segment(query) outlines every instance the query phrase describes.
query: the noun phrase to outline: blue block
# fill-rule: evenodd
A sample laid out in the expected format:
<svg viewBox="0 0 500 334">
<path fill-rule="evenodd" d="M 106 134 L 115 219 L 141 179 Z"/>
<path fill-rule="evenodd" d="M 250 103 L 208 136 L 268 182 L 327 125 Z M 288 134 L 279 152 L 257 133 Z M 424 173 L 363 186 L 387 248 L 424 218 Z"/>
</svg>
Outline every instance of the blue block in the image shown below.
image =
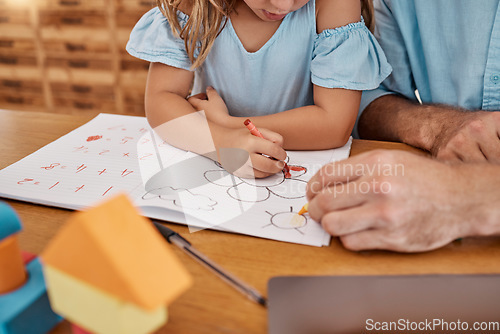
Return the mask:
<svg viewBox="0 0 500 334">
<path fill-rule="evenodd" d="M 18 289 L 8 293 L 0 295 L 0 334 L 35 334 L 46 333 L 63 319 L 52 311 L 47 294 L 42 269 L 42 265 L 37 257 L 29 263 L 26 267 L 28 274 L 28 279 L 26 283 Z"/>
<path fill-rule="evenodd" d="M 0 241 L 22 230 L 22 226 L 19 218 L 15 212 L 8 204 L 4 202 L 0 202 Z"/>
</svg>

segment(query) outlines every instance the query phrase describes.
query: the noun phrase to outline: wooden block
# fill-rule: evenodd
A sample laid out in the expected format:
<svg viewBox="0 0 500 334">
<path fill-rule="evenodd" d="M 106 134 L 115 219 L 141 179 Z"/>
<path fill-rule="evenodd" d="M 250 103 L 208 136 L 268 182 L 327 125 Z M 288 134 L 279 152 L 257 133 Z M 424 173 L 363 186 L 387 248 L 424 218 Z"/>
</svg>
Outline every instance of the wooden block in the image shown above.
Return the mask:
<svg viewBox="0 0 500 334">
<path fill-rule="evenodd" d="M 41 264 L 39 259 L 33 259 L 26 267 L 29 277 L 25 284 L 20 288 L 10 293 L 6 294 L 0 295 L 0 334 L 33 334 L 46 333 L 63 319 L 54 313 L 51 308 L 46 291 Z"/>
<path fill-rule="evenodd" d="M 0 241 L 12 235 L 21 231 L 22 230 L 22 226 L 19 218 L 13 209 L 9 205 L 4 202 L 0 202 Z"/>
<path fill-rule="evenodd" d="M 18 244 L 17 234 L 14 234 L 0 241 L 0 294 L 7 293 L 16 289 L 23 285 L 26 279 L 26 276 L 23 258 Z"/>
<path fill-rule="evenodd" d="M 168 245 L 149 220 L 140 216 L 126 195 L 119 195 L 104 203 L 87 211 L 74 214 L 53 239 L 43 253 L 42 257 L 45 264 L 57 269 L 125 302 L 132 303 L 146 309 L 153 310 L 171 302 L 187 289 L 192 283 L 192 279 Z"/>
<path fill-rule="evenodd" d="M 47 283 L 49 297 L 53 309 L 71 322 L 83 327 L 90 332 L 98 334 L 136 334 L 149 333 L 161 327 L 167 321 L 167 313 L 166 306 L 162 306 L 152 311 L 143 309 L 129 302 L 125 302 L 109 294 L 63 272 L 49 265 L 44 265 L 44 272 Z"/>
</svg>

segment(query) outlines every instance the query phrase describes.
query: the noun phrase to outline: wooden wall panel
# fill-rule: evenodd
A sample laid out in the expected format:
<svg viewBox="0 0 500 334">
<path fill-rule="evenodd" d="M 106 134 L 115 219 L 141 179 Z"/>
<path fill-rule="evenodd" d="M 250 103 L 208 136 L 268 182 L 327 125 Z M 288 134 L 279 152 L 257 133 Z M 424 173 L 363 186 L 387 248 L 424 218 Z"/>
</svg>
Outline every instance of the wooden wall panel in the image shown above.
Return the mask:
<svg viewBox="0 0 500 334">
<path fill-rule="evenodd" d="M 144 115 L 144 91 L 149 63 L 132 58 L 126 53 L 125 46 L 132 28 L 142 15 L 155 6 L 155 0 L 0 0 L 0 108 L 18 110 L 28 110 L 70 114 L 75 113 L 96 113 L 103 112 L 136 115 Z"/>
</svg>

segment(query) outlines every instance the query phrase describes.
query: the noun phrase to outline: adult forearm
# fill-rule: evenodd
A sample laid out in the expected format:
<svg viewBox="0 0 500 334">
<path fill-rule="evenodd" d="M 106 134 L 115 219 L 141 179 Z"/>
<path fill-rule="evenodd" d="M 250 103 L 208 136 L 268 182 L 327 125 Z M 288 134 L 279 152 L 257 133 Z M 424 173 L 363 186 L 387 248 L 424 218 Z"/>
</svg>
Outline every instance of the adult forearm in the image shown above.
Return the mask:
<svg viewBox="0 0 500 334">
<path fill-rule="evenodd" d="M 361 138 L 379 140 L 383 140 L 401 142 L 430 151 L 436 139 L 442 131 L 443 125 L 456 121 L 455 115 L 462 112 L 463 110 L 443 105 L 422 105 L 411 101 L 403 97 L 396 95 L 385 95 L 375 100 L 366 107 L 358 122 L 358 129 Z"/>
</svg>

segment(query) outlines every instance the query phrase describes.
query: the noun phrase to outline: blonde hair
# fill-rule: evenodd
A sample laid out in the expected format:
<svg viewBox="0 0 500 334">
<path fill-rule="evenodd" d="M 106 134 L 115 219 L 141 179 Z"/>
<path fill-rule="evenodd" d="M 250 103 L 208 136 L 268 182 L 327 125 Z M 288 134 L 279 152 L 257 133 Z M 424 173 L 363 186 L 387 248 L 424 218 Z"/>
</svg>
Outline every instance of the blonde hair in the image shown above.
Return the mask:
<svg viewBox="0 0 500 334">
<path fill-rule="evenodd" d="M 366 25 L 372 33 L 374 30 L 375 24 L 374 11 L 373 0 L 361 0 L 361 12 L 364 19 Z"/>
<path fill-rule="evenodd" d="M 183 40 L 193 69 L 199 67 L 205 60 L 215 40 L 227 22 L 227 19 L 234 9 L 237 0 L 156 0 L 157 5 L 160 10 L 167 19 L 173 32 Z M 374 22 L 373 14 L 374 12 L 372 0 L 361 0 L 362 15 L 368 28 L 373 32 Z M 184 26 L 181 26 L 177 16 L 177 12 L 182 2 L 183 6 L 187 2 L 189 5 L 189 17 Z M 198 55 L 194 56 L 197 49 Z"/>
<path fill-rule="evenodd" d="M 233 11 L 236 0 L 188 0 L 190 9 L 188 20 L 182 28 L 177 16 L 177 12 L 182 2 L 186 2 L 186 0 L 156 0 L 159 9 L 167 19 L 173 32 L 183 39 L 189 57 L 192 63 L 192 68 L 196 68 L 200 66 L 206 58 L 216 38 L 225 25 L 228 16 Z M 198 56 L 195 57 L 195 50 L 198 50 Z"/>
</svg>

